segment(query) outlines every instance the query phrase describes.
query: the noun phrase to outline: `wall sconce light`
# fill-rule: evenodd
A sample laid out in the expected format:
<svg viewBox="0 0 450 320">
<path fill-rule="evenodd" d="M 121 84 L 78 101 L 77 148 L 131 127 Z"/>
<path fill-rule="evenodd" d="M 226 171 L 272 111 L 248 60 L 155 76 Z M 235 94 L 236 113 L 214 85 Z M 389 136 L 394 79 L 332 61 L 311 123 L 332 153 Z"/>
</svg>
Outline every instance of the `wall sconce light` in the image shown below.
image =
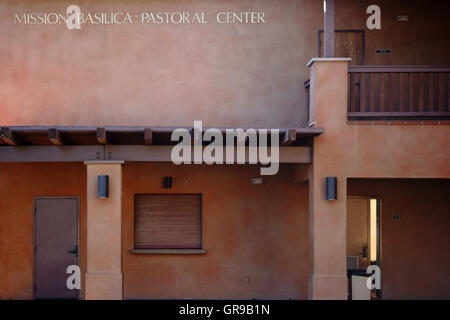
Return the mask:
<svg viewBox="0 0 450 320">
<path fill-rule="evenodd" d="M 103 199 L 107 199 L 109 196 L 109 176 L 107 175 L 98 175 L 98 198 Z"/>
<path fill-rule="evenodd" d="M 163 187 L 167 189 L 170 189 L 172 186 L 172 177 L 164 177 L 163 180 Z"/>
<path fill-rule="evenodd" d="M 326 200 L 337 200 L 337 177 L 326 177 Z"/>
</svg>

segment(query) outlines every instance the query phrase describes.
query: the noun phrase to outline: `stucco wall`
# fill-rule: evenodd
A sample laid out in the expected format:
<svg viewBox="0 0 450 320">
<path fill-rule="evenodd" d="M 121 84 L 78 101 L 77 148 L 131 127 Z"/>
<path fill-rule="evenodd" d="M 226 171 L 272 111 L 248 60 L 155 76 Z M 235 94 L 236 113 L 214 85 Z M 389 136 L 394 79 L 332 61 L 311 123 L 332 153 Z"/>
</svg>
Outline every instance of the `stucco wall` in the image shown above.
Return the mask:
<svg viewBox="0 0 450 320">
<path fill-rule="evenodd" d="M 420 0 L 335 0 L 335 29 L 365 29 L 366 41 L 366 65 L 450 65 L 450 58 L 447 53 L 450 49 L 450 42 L 443 40 L 448 37 L 450 26 L 448 22 L 448 13 L 450 9 L 450 2 L 443 0 L 424 1 Z M 369 30 L 366 26 L 366 18 L 370 15 L 360 15 L 366 12 L 367 7 L 374 4 L 379 6 L 381 10 L 381 30 Z M 391 49 L 391 54 L 376 54 L 375 49 Z M 410 21 L 398 22 L 397 17 L 401 15 L 410 17 Z"/>
<path fill-rule="evenodd" d="M 323 27 L 322 0 L 245 0 L 219 1 L 204 0 L 132 1 L 20 1 L 0 1 L 0 4 L 0 125 L 192 125 L 193 120 L 203 120 L 205 125 L 214 126 L 302 127 L 306 119 L 306 101 L 303 82 L 310 77 L 305 63 L 312 57 L 317 56 L 317 31 Z M 448 1 L 385 1 L 336 0 L 335 29 L 366 29 L 366 63 L 371 64 L 450 64 L 448 34 L 450 30 L 447 14 Z M 63 13 L 69 4 L 78 4 L 85 12 L 129 12 L 138 14 L 142 11 L 204 11 L 210 23 L 203 25 L 83 25 L 81 30 L 69 30 L 63 25 L 34 25 L 14 24 L 15 14 L 29 12 L 54 12 Z M 251 11 L 265 11 L 266 23 L 253 25 L 219 24 L 213 22 L 218 11 Z M 382 11 L 382 30 L 367 30 L 365 25 L 367 5 L 379 4 Z M 411 15 L 411 21 L 402 23 L 396 21 L 397 15 Z M 393 50 L 390 55 L 375 55 L 376 48 Z"/>
<path fill-rule="evenodd" d="M 323 175 L 336 175 L 344 177 L 391 178 L 450 178 L 450 127 L 447 123 L 439 124 L 431 122 L 405 124 L 401 121 L 389 123 L 385 121 L 363 122 L 347 122 L 347 80 L 347 69 L 346 62 L 327 62 L 315 62 L 312 66 L 311 70 L 314 80 L 312 84 L 313 90 L 312 104 L 314 105 L 316 126 L 324 128 L 324 133 L 314 139 L 314 163 Z"/>
<path fill-rule="evenodd" d="M 264 185 L 251 185 L 251 178 L 258 176 L 258 168 L 249 166 L 177 166 L 170 164 L 152 164 L 126 163 L 124 167 L 123 184 L 124 188 L 122 229 L 123 239 L 122 247 L 123 253 L 124 299 L 143 298 L 227 298 L 244 299 L 259 298 L 290 299 L 307 299 L 308 281 L 308 248 L 309 244 L 307 203 L 308 191 L 306 184 L 295 184 L 291 182 L 291 171 L 289 166 L 282 166 L 278 175 L 264 177 Z M 204 255 L 138 255 L 127 252 L 133 247 L 133 203 L 134 193 L 202 193 L 202 227 Z M 163 176 L 173 176 L 173 189 L 162 189 L 161 185 Z M 249 277 L 249 284 L 245 282 L 245 277 Z"/>
<path fill-rule="evenodd" d="M 450 277 L 448 273 L 450 269 L 450 234 L 447 229 L 450 224 L 450 180 L 396 179 L 387 180 L 377 179 L 350 179 L 348 183 L 348 196 L 358 196 L 381 197 L 381 263 L 382 291 L 384 299 L 423 299 L 450 298 Z M 392 221 L 392 212 L 400 212 L 400 221 Z"/>
<path fill-rule="evenodd" d="M 308 185 L 291 183 L 291 166 L 282 165 L 278 175 L 265 177 L 263 185 L 251 185 L 251 178 L 259 176 L 259 166 L 180 166 L 158 163 L 126 163 L 123 168 L 122 257 L 124 298 L 307 298 L 308 282 Z M 0 288 L 0 299 L 33 299 L 33 196 L 80 196 L 80 262 L 83 274 L 82 292 L 84 288 L 84 272 L 86 268 L 86 167 L 81 163 L 30 163 L 26 164 L 0 164 L 0 183 L 3 187 L 0 199 Z M 166 193 L 203 193 L 202 215 L 203 245 L 207 252 L 203 255 L 132 255 L 127 251 L 133 248 L 133 193 Z M 161 187 L 162 176 L 173 176 L 173 188 L 169 190 Z"/>
<path fill-rule="evenodd" d="M 450 178 L 450 142 L 448 138 L 450 130 L 449 124 L 408 124 L 380 122 L 361 124 L 351 124 L 347 122 L 347 61 L 314 61 L 311 70 L 311 104 L 313 108 L 316 126 L 324 128 L 324 133 L 314 139 L 313 164 L 311 168 L 312 192 L 310 188 L 311 200 L 312 245 L 314 252 L 313 261 L 313 281 L 318 281 L 312 286 L 320 291 L 314 297 L 323 298 L 344 298 L 347 290 L 344 280 L 346 264 L 346 218 L 347 178 Z M 337 177 L 337 201 L 325 201 L 325 177 Z M 321 274 L 334 274 L 341 279 L 341 285 L 331 284 Z M 321 290 L 322 286 L 329 290 Z"/>
<path fill-rule="evenodd" d="M 0 299 L 33 299 L 33 275 L 34 269 L 33 246 L 34 242 L 33 237 L 34 227 L 33 223 L 34 209 L 33 197 L 45 196 L 80 197 L 80 220 L 79 231 L 80 265 L 83 273 L 85 269 L 86 207 L 86 167 L 81 163 L 48 163 L 8 164 L 2 163 L 0 167 L 0 184 L 2 188 L 2 194 L 0 200 Z M 82 277 L 82 288 L 84 288 L 84 277 Z M 80 295 L 83 296 L 83 289 Z"/>
</svg>

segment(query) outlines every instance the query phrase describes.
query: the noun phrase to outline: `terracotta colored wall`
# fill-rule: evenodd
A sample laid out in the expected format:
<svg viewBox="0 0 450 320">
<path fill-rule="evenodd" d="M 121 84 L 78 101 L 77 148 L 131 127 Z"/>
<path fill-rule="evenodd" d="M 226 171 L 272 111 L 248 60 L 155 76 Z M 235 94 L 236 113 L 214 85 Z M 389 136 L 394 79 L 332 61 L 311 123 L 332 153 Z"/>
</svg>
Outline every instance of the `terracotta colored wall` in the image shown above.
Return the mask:
<svg viewBox="0 0 450 320">
<path fill-rule="evenodd" d="M 416 124 L 404 125 L 396 123 L 378 122 L 356 125 L 347 123 L 347 61 L 315 61 L 311 69 L 311 103 L 314 107 L 316 126 L 324 128 L 324 133 L 315 139 L 312 170 L 313 174 L 313 194 L 311 207 L 312 211 L 311 242 L 315 250 L 312 260 L 314 274 L 319 271 L 323 274 L 333 274 L 345 276 L 346 234 L 346 219 L 347 179 L 359 177 L 372 178 L 450 178 L 450 125 L 441 124 L 424 125 Z M 338 298 L 346 295 L 346 286 L 331 285 L 328 281 L 322 284 L 318 283 L 314 286 L 319 290 L 318 298 Z M 337 201 L 325 201 L 325 177 L 337 177 L 338 187 Z M 334 228 L 337 232 L 328 232 Z M 318 282 L 322 278 L 319 273 Z M 421 263 L 426 266 L 426 261 Z"/>
<path fill-rule="evenodd" d="M 80 243 L 80 258 L 79 262 L 83 273 L 85 269 L 85 246 L 86 190 L 86 167 L 81 163 L 46 163 L 10 164 L 2 163 L 0 167 L 0 184 L 2 188 L 2 194 L 0 200 L 0 299 L 33 299 L 33 246 L 34 242 L 33 237 L 34 228 L 33 224 L 34 206 L 33 197 L 42 196 L 73 196 L 80 197 Z M 84 289 L 84 275 L 81 285 Z"/>
<path fill-rule="evenodd" d="M 347 119 L 347 86 L 342 84 L 347 84 L 346 62 L 315 62 L 311 71 L 316 79 L 313 84 L 315 92 L 313 102 L 315 110 L 316 127 L 324 127 L 324 133 L 315 138 L 314 153 L 314 160 L 321 168 L 323 174 L 346 177 L 406 178 L 450 178 L 450 126 L 446 124 L 411 124 L 405 125 L 394 122 L 390 125 L 385 121 L 375 121 L 373 125 L 369 122 L 365 124 L 348 124 Z"/>
<path fill-rule="evenodd" d="M 382 180 L 378 179 L 364 180 L 350 179 L 348 183 L 348 196 L 376 196 L 381 198 L 382 231 L 381 238 L 381 260 L 382 290 L 384 299 L 417 299 L 450 298 L 450 277 L 448 273 L 450 269 L 450 234 L 448 230 L 450 223 L 450 180 L 424 180 L 420 179 L 398 180 Z M 400 221 L 392 221 L 392 212 L 400 212 Z"/>
<path fill-rule="evenodd" d="M 308 215 L 307 207 L 308 191 L 306 184 L 295 184 L 291 182 L 291 166 L 282 166 L 278 175 L 264 177 L 264 185 L 251 185 L 251 178 L 258 176 L 258 168 L 254 166 L 177 166 L 170 164 L 162 164 L 126 163 L 123 168 L 123 258 L 124 298 L 234 298 L 238 299 L 261 298 L 307 298 L 308 282 Z M 203 246 L 208 253 L 202 255 L 136 255 L 128 252 L 133 246 L 133 201 L 134 193 L 201 193 L 203 197 L 202 212 Z M 161 188 L 163 176 L 173 176 L 173 186 L 171 190 Z M 249 277 L 249 284 L 245 284 L 245 277 Z"/>
<path fill-rule="evenodd" d="M 317 56 L 317 32 L 323 25 L 322 1 L 312 0 L 234 0 L 225 2 L 205 0 L 135 1 L 21 1 L 0 2 L 0 108 L 0 125 L 192 125 L 193 120 L 203 120 L 206 126 L 252 126 L 283 127 L 302 126 L 306 119 L 306 101 L 303 83 L 310 76 L 305 64 L 312 57 Z M 336 29 L 365 29 L 366 9 L 369 4 L 380 4 L 382 11 L 382 30 L 366 30 L 366 64 L 450 64 L 448 35 L 450 28 L 445 7 L 448 1 L 385 1 L 336 0 Z M 209 25 L 109 25 L 83 26 L 81 30 L 69 30 L 63 25 L 14 25 L 14 14 L 24 12 L 64 12 L 68 4 L 79 4 L 83 10 L 91 12 L 114 11 L 204 11 L 210 19 Z M 266 12 L 267 23 L 258 25 L 220 25 L 213 22 L 216 12 L 221 11 L 257 10 Z M 398 14 L 411 14 L 412 20 L 402 24 L 395 22 Z M 375 48 L 392 49 L 391 55 L 374 55 Z"/>
<path fill-rule="evenodd" d="M 121 249 L 122 237 L 121 231 L 122 227 L 122 167 L 123 161 L 86 161 L 87 197 L 87 218 L 86 261 L 85 296 L 86 300 L 121 300 L 123 296 L 123 279 L 121 270 L 122 266 L 122 251 Z M 102 199 L 98 198 L 98 177 L 101 175 L 108 175 L 108 199 Z"/>
<path fill-rule="evenodd" d="M 123 182 L 122 259 L 124 282 L 124 298 L 307 298 L 308 282 L 308 213 L 307 208 L 308 190 L 307 184 L 293 184 L 291 177 L 291 165 L 282 165 L 278 175 L 265 177 L 264 185 L 251 185 L 251 178 L 259 175 L 259 166 L 178 166 L 160 163 L 126 163 L 123 168 Z M 32 299 L 33 293 L 33 196 L 80 196 L 80 263 L 83 273 L 82 292 L 84 287 L 84 272 L 86 264 L 86 167 L 81 163 L 29 163 L 25 164 L 1 164 L 0 169 L 0 183 L 4 186 L 0 204 L 0 273 L 4 275 L 0 280 L 0 299 Z M 135 255 L 127 252 L 133 247 L 133 193 L 161 193 L 165 192 L 178 193 L 203 193 L 203 246 L 208 252 L 204 255 Z M 173 176 L 173 188 L 169 190 L 160 188 L 162 176 Z M 245 277 L 249 277 L 251 283 L 245 284 Z"/>
</svg>

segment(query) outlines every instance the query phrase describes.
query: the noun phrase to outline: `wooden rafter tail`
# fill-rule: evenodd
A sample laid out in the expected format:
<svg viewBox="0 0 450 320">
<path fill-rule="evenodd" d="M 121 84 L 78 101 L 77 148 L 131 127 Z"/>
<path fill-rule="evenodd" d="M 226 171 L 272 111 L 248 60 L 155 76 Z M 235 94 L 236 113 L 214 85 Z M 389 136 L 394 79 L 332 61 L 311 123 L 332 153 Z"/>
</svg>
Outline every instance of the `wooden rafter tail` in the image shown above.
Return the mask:
<svg viewBox="0 0 450 320">
<path fill-rule="evenodd" d="M 145 128 L 144 131 L 144 143 L 147 145 L 152 145 L 153 143 L 153 133 L 151 128 Z"/>
<path fill-rule="evenodd" d="M 99 144 L 104 144 L 102 145 L 108 144 L 107 134 L 105 128 L 101 127 L 98 127 L 96 130 L 96 138 Z"/>
<path fill-rule="evenodd" d="M 0 130 L 0 139 L 2 140 L 9 145 L 14 146 L 18 145 L 17 141 L 14 134 L 9 127 L 2 127 Z"/>
<path fill-rule="evenodd" d="M 290 128 L 285 131 L 283 139 L 281 144 L 282 146 L 286 146 L 290 145 L 296 141 L 296 133 L 297 135 L 296 129 L 292 128 Z"/>
<path fill-rule="evenodd" d="M 64 140 L 60 132 L 60 131 L 55 128 L 49 128 L 48 131 L 48 138 L 52 144 L 59 146 L 65 145 L 64 144 Z"/>
</svg>

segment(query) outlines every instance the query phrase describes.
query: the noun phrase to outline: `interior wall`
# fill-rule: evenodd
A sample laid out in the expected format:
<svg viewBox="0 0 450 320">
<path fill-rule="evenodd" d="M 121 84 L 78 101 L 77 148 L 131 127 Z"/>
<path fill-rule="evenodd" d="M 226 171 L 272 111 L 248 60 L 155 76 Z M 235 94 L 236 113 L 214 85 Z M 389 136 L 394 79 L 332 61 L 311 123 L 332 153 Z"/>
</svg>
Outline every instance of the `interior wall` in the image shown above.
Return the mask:
<svg viewBox="0 0 450 320">
<path fill-rule="evenodd" d="M 259 166 L 240 165 L 226 166 L 186 165 L 182 166 L 160 163 L 127 163 L 123 167 L 123 205 L 122 236 L 124 291 L 124 299 L 147 298 L 198 298 L 223 299 L 227 298 L 240 299 L 262 298 L 285 299 L 307 299 L 309 269 L 308 198 L 308 184 L 295 184 L 291 182 L 291 166 L 282 165 L 277 176 L 265 176 L 263 185 L 252 185 L 251 178 L 259 176 Z M 134 247 L 133 236 L 134 226 L 133 217 L 134 205 L 133 201 L 135 193 L 202 193 L 202 242 L 207 254 L 193 255 L 181 255 L 133 254 L 128 251 Z M 162 179 L 165 175 L 173 177 L 172 189 L 162 189 Z"/>
<path fill-rule="evenodd" d="M 304 82 L 310 76 L 305 64 L 318 53 L 318 30 L 323 28 L 322 0 L 232 0 L 228 1 L 210 0 L 124 1 L 20 0 L 0 2 L 0 106 L 0 125 L 176 125 L 192 125 L 194 120 L 202 120 L 206 126 L 300 127 L 305 124 L 307 112 Z M 337 0 L 335 6 L 335 29 L 364 29 L 366 34 L 366 64 L 450 64 L 448 35 L 450 31 L 448 21 L 449 1 Z M 209 19 L 209 24 L 169 25 L 83 25 L 81 30 L 68 30 L 65 25 L 27 25 L 14 23 L 15 14 L 30 12 L 52 12 L 63 13 L 70 4 L 78 4 L 84 12 L 143 12 L 203 11 Z M 214 23 L 218 11 L 264 11 L 267 23 L 250 25 Z M 366 25 L 366 7 L 377 3 L 381 8 L 382 30 L 367 30 Z M 397 22 L 397 15 L 411 15 L 409 22 Z M 392 49 L 391 54 L 375 55 L 375 49 Z"/>
<path fill-rule="evenodd" d="M 0 200 L 0 299 L 33 299 L 34 271 L 34 257 L 33 253 L 34 241 L 33 237 L 34 231 L 33 219 L 34 213 L 34 197 L 44 196 L 49 197 L 80 197 L 79 228 L 79 262 L 82 272 L 81 297 L 83 297 L 86 244 L 86 167 L 81 163 L 0 163 L 0 184 L 2 188 Z"/>
<path fill-rule="evenodd" d="M 381 201 L 381 266 L 382 292 L 383 299 L 450 299 L 450 277 L 448 272 L 450 268 L 450 234 L 448 230 L 450 223 L 450 180 L 446 179 L 439 180 L 413 179 L 348 179 L 348 196 L 357 196 L 380 197 Z M 400 221 L 392 221 L 392 213 L 400 213 Z"/>
</svg>

